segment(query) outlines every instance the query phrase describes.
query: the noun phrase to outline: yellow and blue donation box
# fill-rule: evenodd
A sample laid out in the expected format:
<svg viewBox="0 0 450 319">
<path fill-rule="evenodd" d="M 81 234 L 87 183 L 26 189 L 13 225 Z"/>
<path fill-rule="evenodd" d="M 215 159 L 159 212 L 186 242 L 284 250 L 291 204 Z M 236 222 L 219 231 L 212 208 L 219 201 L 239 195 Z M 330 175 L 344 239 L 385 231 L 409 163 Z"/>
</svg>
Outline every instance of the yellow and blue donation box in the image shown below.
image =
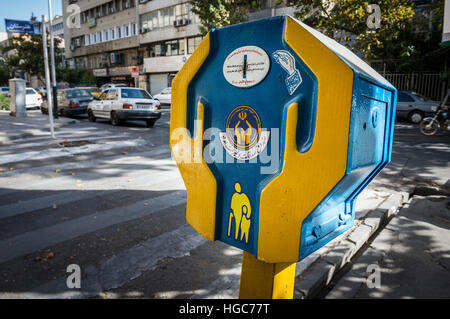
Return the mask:
<svg viewBox="0 0 450 319">
<path fill-rule="evenodd" d="M 349 50 L 319 32 L 288 16 L 281 16 L 227 27 L 210 31 L 173 81 L 170 146 L 187 189 L 187 222 L 208 240 L 218 240 L 241 249 L 266 263 L 296 263 L 350 228 L 354 222 L 355 214 L 354 209 L 357 196 L 390 160 L 392 143 L 397 89 Z"/>
</svg>

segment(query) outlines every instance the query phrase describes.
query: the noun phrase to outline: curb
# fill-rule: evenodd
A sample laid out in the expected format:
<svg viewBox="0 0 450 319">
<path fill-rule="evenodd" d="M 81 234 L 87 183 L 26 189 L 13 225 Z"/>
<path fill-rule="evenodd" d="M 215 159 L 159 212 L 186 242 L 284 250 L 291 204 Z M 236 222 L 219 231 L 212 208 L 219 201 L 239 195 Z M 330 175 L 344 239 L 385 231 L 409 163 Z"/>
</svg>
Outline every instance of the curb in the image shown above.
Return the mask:
<svg viewBox="0 0 450 319">
<path fill-rule="evenodd" d="M 398 211 L 401 206 L 408 201 L 414 192 L 414 187 L 412 186 L 393 193 L 376 208 L 368 213 L 365 217 L 360 220 L 355 222 L 355 225 L 341 241 L 329 249 L 326 253 L 322 255 L 295 279 L 294 299 L 310 299 L 315 297 L 325 288 L 329 285 L 339 271 L 349 264 L 352 259 L 378 230 L 390 220 Z"/>
</svg>

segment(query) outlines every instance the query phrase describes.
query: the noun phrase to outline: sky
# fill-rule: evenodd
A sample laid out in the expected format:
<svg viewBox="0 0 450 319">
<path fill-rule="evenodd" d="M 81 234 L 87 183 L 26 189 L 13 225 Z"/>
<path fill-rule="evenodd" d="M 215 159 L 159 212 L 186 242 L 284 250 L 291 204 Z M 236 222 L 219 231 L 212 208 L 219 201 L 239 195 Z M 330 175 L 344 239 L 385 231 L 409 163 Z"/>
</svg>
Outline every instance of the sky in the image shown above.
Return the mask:
<svg viewBox="0 0 450 319">
<path fill-rule="evenodd" d="M 32 13 L 41 21 L 42 14 L 48 15 L 48 0 L 0 0 L 0 32 L 5 32 L 5 19 L 28 20 L 30 19 Z M 52 0 L 52 7 L 53 15 L 62 14 L 62 0 Z"/>
</svg>

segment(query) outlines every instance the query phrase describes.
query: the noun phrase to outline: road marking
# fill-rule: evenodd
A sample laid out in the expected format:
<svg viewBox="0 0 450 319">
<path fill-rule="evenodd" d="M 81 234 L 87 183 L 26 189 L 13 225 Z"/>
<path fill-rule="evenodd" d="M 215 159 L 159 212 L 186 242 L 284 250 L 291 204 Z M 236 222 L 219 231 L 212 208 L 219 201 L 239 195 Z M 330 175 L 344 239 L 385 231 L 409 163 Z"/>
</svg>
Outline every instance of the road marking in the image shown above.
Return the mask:
<svg viewBox="0 0 450 319">
<path fill-rule="evenodd" d="M 171 193 L 147 200 L 137 202 L 128 206 L 115 208 L 103 211 L 97 213 L 47 227 L 43 228 L 0 241 L 0 263 L 8 261 L 44 248 L 50 247 L 59 243 L 85 235 L 110 226 L 147 216 L 168 208 L 186 203 L 186 195 L 185 191 L 176 191 Z M 147 202 L 147 206 L 143 205 Z"/>
<path fill-rule="evenodd" d="M 88 134 L 81 136 L 76 136 L 70 135 L 62 137 L 63 136 L 58 136 L 58 140 L 51 140 L 49 139 L 45 141 L 39 142 L 34 142 L 15 144 L 1 147 L 0 152 L 5 153 L 8 151 L 26 148 L 32 148 L 42 146 L 58 146 L 58 142 L 67 141 L 76 141 L 82 139 L 83 141 L 87 141 L 96 140 L 96 141 L 110 139 L 123 139 L 123 136 L 112 135 L 112 133 L 100 133 L 96 134 Z"/>
<path fill-rule="evenodd" d="M 155 148 L 149 151 L 130 154 L 127 156 L 117 154 L 99 159 L 77 162 L 70 162 L 57 164 L 57 168 L 62 171 L 79 169 L 91 167 L 99 167 L 103 165 L 137 163 L 153 160 L 152 157 L 154 157 L 165 154 L 170 154 L 170 150 L 168 146 L 164 145 Z M 37 174 L 53 172 L 55 168 L 55 164 L 49 164 L 51 165 L 36 166 L 30 167 L 32 168 L 17 169 L 5 172 L 0 175 L 0 179 L 16 175 L 22 179 L 25 174 Z"/>
<path fill-rule="evenodd" d="M 37 151 L 33 151 L 15 154 L 11 154 L 5 155 L 0 156 L 0 165 L 10 163 L 16 163 L 28 160 L 40 160 L 53 158 L 64 157 L 94 152 L 116 149 L 117 148 L 133 147 L 144 146 L 147 142 L 142 139 L 138 139 L 133 141 L 122 141 L 119 143 L 113 141 L 100 144 L 89 144 L 80 147 L 66 148 L 54 149 Z"/>
<path fill-rule="evenodd" d="M 141 276 L 143 272 L 151 271 L 157 268 L 159 262 L 165 258 L 181 258 L 190 255 L 191 251 L 208 242 L 208 241 L 197 233 L 191 226 L 186 224 L 174 230 L 150 239 L 143 243 L 123 251 L 112 257 L 104 259 L 100 262 L 98 267 L 91 265 L 83 268 L 85 274 L 81 280 L 81 290 L 71 290 L 67 288 L 66 282 L 66 278 L 60 278 L 38 287 L 29 292 L 18 295 L 14 294 L 14 298 L 89 298 L 97 296 L 104 291 L 120 287 L 128 282 Z"/>
<path fill-rule="evenodd" d="M 122 189 L 118 189 L 118 187 L 130 186 L 130 182 L 126 180 L 118 184 L 115 185 L 115 189 L 92 191 L 88 191 L 84 190 L 76 191 L 71 190 L 60 193 L 18 202 L 11 204 L 0 206 L 0 219 L 16 216 L 42 209 L 51 207 L 55 205 L 59 206 L 65 204 L 82 200 L 88 200 L 95 197 L 100 197 L 122 191 Z M 162 172 L 155 174 L 151 174 L 137 178 L 132 180 L 133 190 L 139 187 L 147 189 L 153 185 L 163 186 L 166 182 L 170 181 L 172 188 L 176 185 L 180 184 L 181 178 L 177 171 L 168 172 Z"/>
<path fill-rule="evenodd" d="M 0 196 L 3 196 L 25 190 L 66 190 L 70 189 L 85 190 L 99 190 L 123 187 L 130 188 L 129 179 L 133 180 L 133 188 L 138 185 L 138 181 L 142 178 L 151 178 L 152 174 L 162 171 L 167 172 L 176 171 L 176 167 L 175 162 L 170 159 L 165 158 L 160 160 L 153 160 L 142 163 L 116 164 L 122 166 L 118 169 L 114 168 L 108 168 L 108 166 L 100 166 L 96 169 L 90 168 L 87 172 L 79 173 L 74 176 L 63 175 L 51 178 L 51 174 L 55 174 L 55 166 L 51 167 L 52 171 L 42 172 L 45 174 L 44 178 L 37 178 L 33 175 L 24 175 L 26 174 L 18 175 L 15 182 L 12 178 L 6 179 L 9 183 L 4 183 L 0 189 Z M 136 165 L 140 165 L 140 170 L 133 169 Z M 63 171 L 71 168 L 59 168 Z"/>
</svg>

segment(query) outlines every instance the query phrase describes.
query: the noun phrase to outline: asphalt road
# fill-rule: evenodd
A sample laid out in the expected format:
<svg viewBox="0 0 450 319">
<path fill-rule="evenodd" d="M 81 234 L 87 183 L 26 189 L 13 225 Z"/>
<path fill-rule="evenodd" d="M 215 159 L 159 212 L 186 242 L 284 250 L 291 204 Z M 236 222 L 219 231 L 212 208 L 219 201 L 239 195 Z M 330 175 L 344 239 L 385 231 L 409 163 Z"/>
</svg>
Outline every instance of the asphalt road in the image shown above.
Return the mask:
<svg viewBox="0 0 450 319">
<path fill-rule="evenodd" d="M 154 128 L 146 128 L 143 122 L 133 122 L 114 128 L 108 121 L 88 122 L 85 117 L 77 118 L 75 124 L 69 119 L 58 119 L 57 141 L 49 140 L 47 119 L 37 111 L 30 112 L 27 119 L 11 119 L 6 112 L 0 114 L 0 240 L 0 298 L 19 297 L 34 297 L 167 298 L 235 297 L 240 274 L 241 252 L 218 242 L 208 242 L 186 224 L 185 215 L 186 195 L 183 182 L 170 155 L 168 144 L 170 112 L 166 110 Z M 380 183 L 394 182 L 400 176 L 418 176 L 425 179 L 438 174 L 445 184 L 445 176 L 439 172 L 448 168 L 448 131 L 434 137 L 422 137 L 414 126 L 399 124 L 396 129 L 393 164 L 383 175 Z M 68 289 L 66 283 L 68 275 L 67 266 L 77 264 L 82 272 L 81 289 Z"/>
</svg>

